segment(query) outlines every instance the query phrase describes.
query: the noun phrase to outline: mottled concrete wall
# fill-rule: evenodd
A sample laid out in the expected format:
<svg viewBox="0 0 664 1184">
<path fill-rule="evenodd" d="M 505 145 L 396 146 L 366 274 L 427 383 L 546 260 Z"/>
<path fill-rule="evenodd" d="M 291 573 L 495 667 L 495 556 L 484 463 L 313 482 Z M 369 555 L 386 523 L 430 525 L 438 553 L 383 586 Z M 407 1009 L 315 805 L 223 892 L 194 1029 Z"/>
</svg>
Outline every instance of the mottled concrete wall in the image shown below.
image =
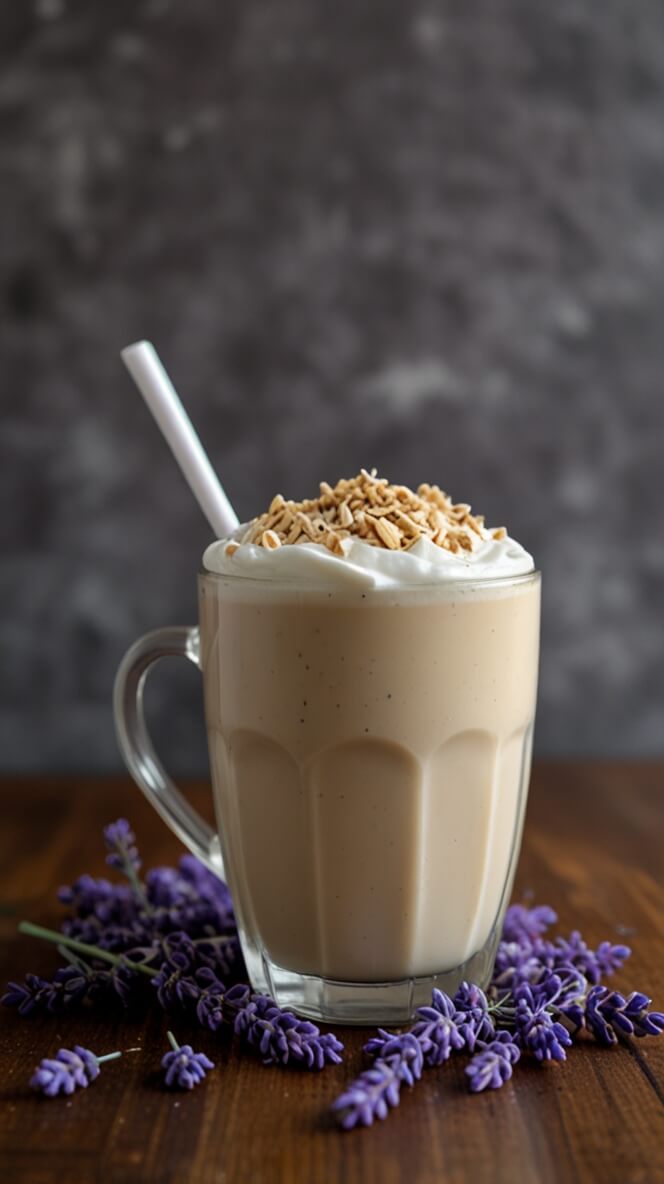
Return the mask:
<svg viewBox="0 0 664 1184">
<path fill-rule="evenodd" d="M 397 481 L 434 480 L 511 530 L 535 553 L 546 577 L 539 750 L 560 753 L 664 753 L 663 688 L 664 501 L 662 494 L 664 334 L 664 7 L 659 0 L 409 0 L 40 0 L 0 5 L 1 340 L 3 552 L 1 766 L 28 768 L 111 768 L 118 764 L 110 712 L 111 677 L 125 645 L 146 628 L 195 617 L 195 571 L 208 531 L 118 360 L 119 347 L 142 335 L 157 342 L 242 516 L 260 510 L 274 491 L 306 496 L 318 482 L 374 464 Z M 160 746 L 180 771 L 203 767 L 204 747 L 196 673 L 177 669 L 156 677 L 152 694 Z"/>
</svg>

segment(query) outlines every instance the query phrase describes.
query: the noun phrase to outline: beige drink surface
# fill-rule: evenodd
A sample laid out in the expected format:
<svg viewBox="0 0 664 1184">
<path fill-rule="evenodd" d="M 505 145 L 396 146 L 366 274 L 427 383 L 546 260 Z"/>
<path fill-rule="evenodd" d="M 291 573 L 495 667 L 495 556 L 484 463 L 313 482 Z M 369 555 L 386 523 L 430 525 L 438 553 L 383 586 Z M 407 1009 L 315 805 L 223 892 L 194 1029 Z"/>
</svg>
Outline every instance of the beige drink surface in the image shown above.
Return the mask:
<svg viewBox="0 0 664 1184">
<path fill-rule="evenodd" d="M 493 584 L 376 592 L 315 592 L 210 576 L 201 580 L 200 624 L 209 747 L 217 813 L 227 873 L 242 927 L 276 964 L 294 971 L 348 981 L 383 981 L 438 973 L 457 967 L 484 945 L 496 920 L 519 835 L 528 780 L 538 664 L 539 580 L 534 576 Z"/>
</svg>

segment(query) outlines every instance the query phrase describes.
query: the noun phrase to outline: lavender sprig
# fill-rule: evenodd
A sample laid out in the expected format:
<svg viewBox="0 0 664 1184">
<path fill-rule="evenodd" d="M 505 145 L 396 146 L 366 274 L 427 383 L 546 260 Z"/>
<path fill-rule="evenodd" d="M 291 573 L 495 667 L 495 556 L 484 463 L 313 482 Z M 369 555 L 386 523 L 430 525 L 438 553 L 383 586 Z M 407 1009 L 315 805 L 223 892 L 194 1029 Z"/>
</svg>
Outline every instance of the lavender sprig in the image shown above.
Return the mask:
<svg viewBox="0 0 664 1184">
<path fill-rule="evenodd" d="M 56 1013 L 78 1002 L 88 991 L 87 984 L 81 982 L 80 972 L 71 965 L 58 970 L 51 981 L 32 974 L 26 975 L 24 983 L 9 982 L 7 991 L 0 1000 L 3 1005 L 16 1007 L 20 1016 L 28 1016 L 41 1011 Z"/>
<path fill-rule="evenodd" d="M 537 994 L 537 990 L 523 983 L 516 991 L 514 998 L 516 1004 L 515 1021 L 515 1029 L 520 1044 L 531 1051 L 538 1060 L 566 1060 L 565 1048 L 571 1046 L 572 1038 L 564 1025 L 554 1019 L 550 1009 L 551 1004 L 546 992 Z"/>
<path fill-rule="evenodd" d="M 573 931 L 568 939 L 557 938 L 552 953 L 547 952 L 554 965 L 562 963 L 573 966 L 582 972 L 588 982 L 597 985 L 603 978 L 611 975 L 622 967 L 623 963 L 631 954 L 630 948 L 622 944 L 612 944 L 605 940 L 594 950 L 588 947 L 578 931 Z"/>
<path fill-rule="evenodd" d="M 343 1045 L 332 1033 L 322 1034 L 317 1026 L 309 1021 L 300 1019 L 291 1013 L 280 1009 L 270 996 L 254 995 L 236 1014 L 234 1028 L 262 1058 L 265 1065 L 279 1064 L 284 1066 L 290 1064 L 311 1070 L 321 1070 L 326 1063 L 337 1064 L 341 1062 Z"/>
<path fill-rule="evenodd" d="M 553 942 L 541 936 L 556 918 L 556 914 L 545 906 L 529 909 L 518 904 L 508 909 L 497 953 L 492 982 L 492 986 L 498 989 L 514 988 L 521 983 L 537 984 L 543 981 L 551 974 L 564 972 L 571 967 L 581 972 L 590 984 L 596 984 L 619 969 L 632 952 L 628 946 L 604 941 L 595 949 L 589 948 L 577 930 L 567 938 L 559 937 Z"/>
<path fill-rule="evenodd" d="M 72 1050 L 60 1049 L 54 1058 L 44 1058 L 34 1073 L 30 1083 L 32 1087 L 50 1097 L 60 1094 L 70 1095 L 78 1088 L 85 1088 L 99 1075 L 99 1066 L 106 1061 L 119 1058 L 122 1054 L 118 1051 L 98 1057 L 89 1050 L 77 1045 Z"/>
<path fill-rule="evenodd" d="M 104 828 L 104 838 L 108 852 L 106 861 L 109 865 L 118 869 L 126 876 L 136 897 L 145 909 L 149 909 L 149 904 L 146 896 L 144 887 L 139 878 L 141 862 L 134 833 L 126 819 L 121 818 Z"/>
<path fill-rule="evenodd" d="M 506 1031 L 499 1031 L 491 1042 L 480 1041 L 477 1046 L 478 1050 L 464 1070 L 469 1078 L 469 1084 L 471 1092 L 481 1092 L 488 1088 L 493 1089 L 499 1088 L 511 1078 L 513 1070 L 512 1066 L 519 1060 L 521 1053 L 519 1046 Z"/>
<path fill-rule="evenodd" d="M 171 1031 L 168 1031 L 167 1036 L 173 1050 L 166 1053 L 162 1060 L 162 1066 L 165 1070 L 165 1084 L 170 1088 L 177 1088 L 190 1090 L 204 1079 L 207 1072 L 215 1067 L 205 1054 L 194 1052 L 190 1045 L 180 1046 Z"/>
<path fill-rule="evenodd" d="M 412 1034 L 408 1033 L 383 1041 L 380 1055 L 369 1069 L 365 1070 L 333 1103 L 332 1110 L 339 1125 L 345 1130 L 353 1129 L 356 1125 L 369 1126 L 376 1120 L 385 1120 L 390 1109 L 399 1105 L 402 1084 L 412 1087 L 421 1076 L 423 1064 L 422 1045 Z"/>
<path fill-rule="evenodd" d="M 431 1006 L 419 1007 L 416 1012 L 418 1019 L 410 1031 L 420 1044 L 427 1066 L 432 1067 L 438 1066 L 448 1059 L 452 1051 L 459 1051 L 466 1045 L 466 1041 L 460 1029 L 459 1013 L 452 999 L 442 991 L 433 988 Z"/>
<path fill-rule="evenodd" d="M 104 838 L 108 852 L 105 862 L 121 871 L 127 876 L 130 872 L 137 875 L 140 870 L 142 862 L 137 848 L 135 835 L 129 823 L 126 819 L 121 818 L 104 828 Z"/>
<path fill-rule="evenodd" d="M 661 1034 L 664 1029 L 664 1014 L 655 1011 L 647 1012 L 652 1000 L 642 993 L 633 992 L 626 998 L 617 992 L 611 992 L 604 986 L 594 986 L 588 994 L 585 1007 L 585 1021 L 588 1029 L 599 1043 L 608 1046 L 616 1044 L 618 1039 L 633 1035 L 639 1037 Z"/>
</svg>

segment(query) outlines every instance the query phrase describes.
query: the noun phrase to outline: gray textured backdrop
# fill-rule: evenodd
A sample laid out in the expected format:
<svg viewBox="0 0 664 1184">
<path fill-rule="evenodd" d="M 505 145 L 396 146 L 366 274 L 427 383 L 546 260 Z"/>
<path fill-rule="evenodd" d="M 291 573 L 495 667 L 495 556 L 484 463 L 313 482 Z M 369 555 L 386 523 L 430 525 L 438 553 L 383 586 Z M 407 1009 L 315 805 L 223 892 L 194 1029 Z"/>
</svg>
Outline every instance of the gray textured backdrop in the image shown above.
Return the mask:
<svg viewBox="0 0 664 1184">
<path fill-rule="evenodd" d="M 372 464 L 398 482 L 436 481 L 510 530 L 535 553 L 545 577 L 543 660 L 538 739 L 540 752 L 664 753 L 663 691 L 664 507 L 661 486 L 664 416 L 664 7 L 660 0 L 372 0 L 0 0 L 0 219 L 2 282 L 2 684 L 0 764 L 8 768 L 110 769 L 118 764 L 110 712 L 111 677 L 126 644 L 147 627 L 194 618 L 196 566 L 209 533 L 118 360 L 119 347 L 144 334 L 157 342 L 242 516 L 259 511 L 276 489 L 293 496 Z M 205 762 L 197 674 L 176 668 L 156 676 L 151 698 L 159 743 L 176 769 L 200 769 Z"/>
</svg>

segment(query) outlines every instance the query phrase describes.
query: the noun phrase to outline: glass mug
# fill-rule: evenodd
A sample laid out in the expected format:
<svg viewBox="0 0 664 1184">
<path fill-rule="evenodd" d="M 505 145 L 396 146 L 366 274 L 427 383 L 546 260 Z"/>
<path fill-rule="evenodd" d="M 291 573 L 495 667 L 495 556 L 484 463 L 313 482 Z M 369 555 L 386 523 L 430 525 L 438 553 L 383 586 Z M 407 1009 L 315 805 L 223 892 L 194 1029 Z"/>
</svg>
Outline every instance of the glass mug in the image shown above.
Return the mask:
<svg viewBox="0 0 664 1184">
<path fill-rule="evenodd" d="M 160 629 L 141 638 L 125 655 L 115 682 L 115 717 L 121 751 L 134 780 L 184 844 L 231 886 L 241 943 L 252 986 L 304 1015 L 337 1023 L 404 1023 L 430 996 L 433 985 L 452 992 L 463 978 L 487 985 L 518 858 L 529 778 L 538 671 L 540 574 L 391 589 L 289 584 L 202 572 L 199 577 L 199 626 Z M 183 655 L 201 668 L 218 836 L 183 798 L 158 761 L 146 730 L 142 704 L 143 682 L 152 663 L 167 655 Z"/>
</svg>

